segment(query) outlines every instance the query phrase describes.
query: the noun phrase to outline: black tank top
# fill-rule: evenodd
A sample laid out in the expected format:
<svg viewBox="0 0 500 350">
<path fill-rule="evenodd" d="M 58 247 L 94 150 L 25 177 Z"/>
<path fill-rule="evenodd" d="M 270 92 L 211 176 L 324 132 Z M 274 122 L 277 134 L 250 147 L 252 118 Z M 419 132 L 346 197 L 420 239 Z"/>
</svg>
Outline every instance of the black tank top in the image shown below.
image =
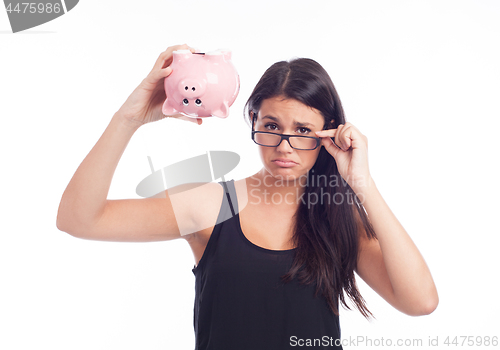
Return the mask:
<svg viewBox="0 0 500 350">
<path fill-rule="evenodd" d="M 194 324 L 197 350 L 272 350 L 305 348 L 312 349 L 341 349 L 339 318 L 330 309 L 324 297 L 314 297 L 316 285 L 300 285 L 295 279 L 285 284 L 280 279 L 291 267 L 295 250 L 271 250 L 255 245 L 246 238 L 240 226 L 234 180 L 220 182 L 226 193 L 223 199 L 218 218 L 203 255 L 197 266 L 192 269 L 195 279 Z"/>
</svg>

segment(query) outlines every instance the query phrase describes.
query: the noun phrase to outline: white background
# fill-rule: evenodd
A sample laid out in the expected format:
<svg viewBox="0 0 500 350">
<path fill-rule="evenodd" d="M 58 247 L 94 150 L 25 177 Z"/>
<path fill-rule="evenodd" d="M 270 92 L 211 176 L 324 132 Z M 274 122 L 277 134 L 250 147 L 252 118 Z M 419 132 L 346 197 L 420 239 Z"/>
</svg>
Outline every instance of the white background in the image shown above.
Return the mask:
<svg viewBox="0 0 500 350">
<path fill-rule="evenodd" d="M 0 349 L 193 349 L 194 258 L 185 240 L 154 243 L 114 243 L 80 240 L 58 230 L 55 223 L 60 197 L 78 166 L 94 145 L 117 110 L 152 67 L 159 54 L 170 45 L 186 43 L 203 51 L 225 48 L 233 50 L 233 61 L 241 77 L 241 91 L 227 119 L 207 118 L 201 126 L 172 118 L 141 127 L 131 140 L 114 174 L 109 199 L 136 198 L 135 187 L 150 172 L 147 155 L 157 168 L 213 150 L 233 150 L 241 156 L 241 162 L 225 179 L 241 179 L 258 171 L 262 165 L 243 115 L 243 105 L 263 72 L 274 62 L 298 56 L 316 59 L 330 74 L 342 100 L 348 120 L 368 137 L 370 170 L 382 195 L 419 248 L 433 274 L 440 297 L 439 307 L 429 316 L 411 317 L 398 312 L 360 281 L 359 287 L 376 319 L 368 323 L 358 312 L 341 309 L 342 338 L 368 337 L 374 341 L 405 339 L 439 339 L 440 349 L 447 336 L 500 336 L 499 328 L 498 237 L 499 182 L 497 137 L 500 113 L 500 1 L 492 1 L 198 1 L 108 1 L 82 0 L 73 10 L 58 19 L 23 32 L 12 35 L 6 12 L 0 9 L 0 119 L 2 203 L 0 230 Z"/>
</svg>

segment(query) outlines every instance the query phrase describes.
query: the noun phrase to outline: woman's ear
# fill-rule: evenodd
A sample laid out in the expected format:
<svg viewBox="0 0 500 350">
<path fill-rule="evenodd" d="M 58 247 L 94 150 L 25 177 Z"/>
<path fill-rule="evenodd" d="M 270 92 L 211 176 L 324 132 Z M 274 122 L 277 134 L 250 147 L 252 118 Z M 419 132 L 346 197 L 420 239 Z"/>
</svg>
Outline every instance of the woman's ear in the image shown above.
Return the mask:
<svg viewBox="0 0 500 350">
<path fill-rule="evenodd" d="M 330 121 L 326 122 L 322 130 L 326 130 L 333 129 L 335 125 L 335 121 L 334 119 L 330 119 Z"/>
</svg>

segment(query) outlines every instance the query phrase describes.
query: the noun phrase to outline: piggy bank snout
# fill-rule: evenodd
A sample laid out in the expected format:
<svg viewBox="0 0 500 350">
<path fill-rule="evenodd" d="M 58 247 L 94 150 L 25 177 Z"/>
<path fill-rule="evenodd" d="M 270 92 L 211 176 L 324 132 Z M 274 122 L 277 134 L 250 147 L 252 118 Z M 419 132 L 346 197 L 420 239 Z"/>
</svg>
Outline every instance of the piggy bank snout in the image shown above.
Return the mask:
<svg viewBox="0 0 500 350">
<path fill-rule="evenodd" d="M 201 96 L 205 91 L 205 84 L 203 84 L 198 80 L 191 79 L 187 79 L 182 81 L 181 81 L 179 85 L 179 92 L 184 96 L 188 98 L 195 98 Z"/>
</svg>

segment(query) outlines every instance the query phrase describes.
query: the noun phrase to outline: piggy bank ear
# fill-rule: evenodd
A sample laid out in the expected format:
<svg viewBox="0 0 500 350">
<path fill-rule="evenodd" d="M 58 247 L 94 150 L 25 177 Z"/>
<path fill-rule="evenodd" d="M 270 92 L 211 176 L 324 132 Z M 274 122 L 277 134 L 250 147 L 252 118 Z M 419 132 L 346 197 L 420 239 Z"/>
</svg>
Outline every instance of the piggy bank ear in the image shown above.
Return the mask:
<svg viewBox="0 0 500 350">
<path fill-rule="evenodd" d="M 170 101 L 167 97 L 167 99 L 164 103 L 162 109 L 162 113 L 165 115 L 170 116 L 175 115 L 179 113 L 179 111 L 174 108 L 170 103 Z"/>
<path fill-rule="evenodd" d="M 220 107 L 220 108 L 212 112 L 212 115 L 216 117 L 222 118 L 226 118 L 229 114 L 229 107 L 227 102 L 224 102 Z"/>
</svg>

